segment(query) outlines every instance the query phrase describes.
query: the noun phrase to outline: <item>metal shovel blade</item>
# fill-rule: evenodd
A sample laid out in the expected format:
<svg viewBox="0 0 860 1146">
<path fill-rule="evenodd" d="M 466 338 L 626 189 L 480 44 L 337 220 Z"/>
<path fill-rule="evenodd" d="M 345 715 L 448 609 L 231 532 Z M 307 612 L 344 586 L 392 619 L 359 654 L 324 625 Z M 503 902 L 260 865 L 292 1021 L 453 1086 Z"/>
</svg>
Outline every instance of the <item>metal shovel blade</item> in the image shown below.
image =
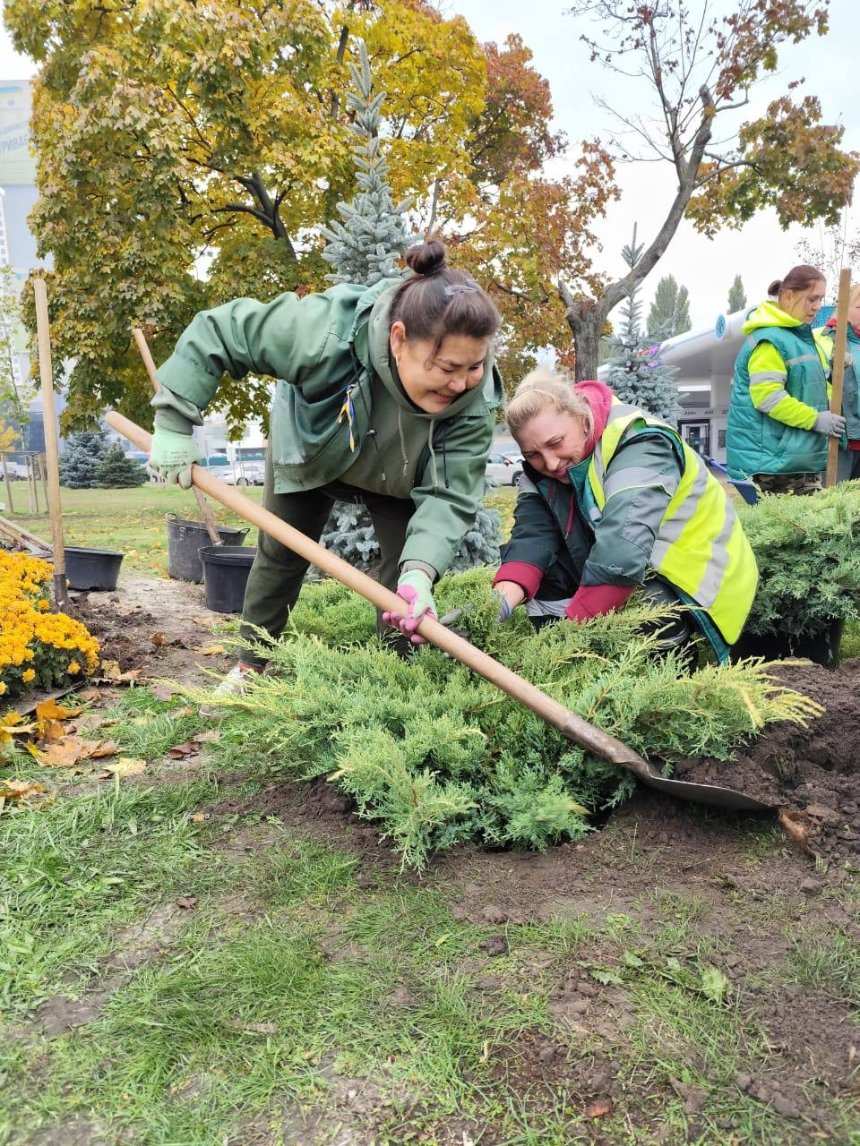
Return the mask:
<svg viewBox="0 0 860 1146">
<path fill-rule="evenodd" d="M 777 806 L 757 799 L 735 790 L 721 786 L 684 781 L 661 776 L 657 773 L 645 777 L 638 770 L 636 774 L 643 784 L 676 798 L 726 810 L 749 812 L 773 812 Z"/>
</svg>

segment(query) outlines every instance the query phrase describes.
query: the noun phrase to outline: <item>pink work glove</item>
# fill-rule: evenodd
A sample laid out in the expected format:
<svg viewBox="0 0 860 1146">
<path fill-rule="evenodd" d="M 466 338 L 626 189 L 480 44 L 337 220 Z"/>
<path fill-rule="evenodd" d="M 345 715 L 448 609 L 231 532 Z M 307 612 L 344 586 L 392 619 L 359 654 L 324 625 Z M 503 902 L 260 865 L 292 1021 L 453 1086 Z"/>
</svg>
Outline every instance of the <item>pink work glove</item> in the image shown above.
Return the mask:
<svg viewBox="0 0 860 1146">
<path fill-rule="evenodd" d="M 420 570 L 414 569 L 401 575 L 396 592 L 409 606 L 407 616 L 401 616 L 393 612 L 383 612 L 383 619 L 386 624 L 396 627 L 416 645 L 426 643 L 425 639 L 415 632 L 426 614 L 436 619 L 437 615 L 432 594 L 432 583 L 428 575 Z"/>
</svg>

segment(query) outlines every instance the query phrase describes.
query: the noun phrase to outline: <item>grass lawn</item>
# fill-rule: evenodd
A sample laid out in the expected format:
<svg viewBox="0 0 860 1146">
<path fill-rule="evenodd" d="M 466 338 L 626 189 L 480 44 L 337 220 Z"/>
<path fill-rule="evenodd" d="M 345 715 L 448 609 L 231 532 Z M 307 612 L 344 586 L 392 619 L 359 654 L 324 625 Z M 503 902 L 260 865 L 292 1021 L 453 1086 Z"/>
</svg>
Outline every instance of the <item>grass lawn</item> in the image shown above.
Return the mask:
<svg viewBox="0 0 860 1146">
<path fill-rule="evenodd" d="M 146 776 L 121 784 L 42 774 L 59 792 L 55 804 L 34 813 L 0 816 L 5 888 L 0 901 L 0 1077 L 3 1081 L 0 1142 L 232 1146 L 568 1146 L 598 1142 L 613 1146 L 758 1146 L 853 1141 L 851 1101 L 831 1096 L 802 1118 L 770 1104 L 762 1078 L 779 1078 L 778 1054 L 763 1018 L 800 983 L 824 1001 L 851 998 L 857 990 L 858 953 L 839 931 L 825 936 L 798 891 L 763 897 L 759 889 L 781 863 L 782 840 L 772 827 L 748 825 L 722 857 L 718 871 L 731 871 L 731 898 L 704 885 L 668 888 L 671 868 L 622 828 L 593 837 L 616 873 L 614 892 L 598 869 L 592 890 L 573 899 L 559 885 L 556 908 L 524 923 L 489 907 L 463 911 L 463 897 L 491 894 L 492 874 L 526 869 L 502 855 L 416 877 L 402 874 L 383 850 L 368 848 L 360 825 L 303 814 L 304 798 L 246 746 L 207 744 L 205 757 L 179 766 L 164 753 L 206 725 L 179 697 L 166 701 L 135 687 L 98 713 L 122 748 L 151 762 Z M 773 935 L 766 956 L 746 938 Z M 731 983 L 716 966 L 737 967 L 737 942 L 743 959 Z M 615 898 L 632 872 L 639 890 Z M 32 762 L 18 759 L 12 769 L 32 776 Z"/>
</svg>

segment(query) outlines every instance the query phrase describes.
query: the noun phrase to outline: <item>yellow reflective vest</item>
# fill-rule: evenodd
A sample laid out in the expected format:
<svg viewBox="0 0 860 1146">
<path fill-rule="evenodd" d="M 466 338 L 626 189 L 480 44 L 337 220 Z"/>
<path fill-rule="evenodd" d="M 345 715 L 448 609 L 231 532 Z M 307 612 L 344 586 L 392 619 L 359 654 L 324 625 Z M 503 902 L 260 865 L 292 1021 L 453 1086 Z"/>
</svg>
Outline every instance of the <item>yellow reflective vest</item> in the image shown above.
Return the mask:
<svg viewBox="0 0 860 1146">
<path fill-rule="evenodd" d="M 587 473 L 586 487 L 590 503 L 584 508 L 596 528 L 607 500 L 604 487 L 606 471 L 626 435 L 639 429 L 669 435 L 684 466 L 679 486 L 666 507 L 650 558 L 652 568 L 708 614 L 728 644 L 736 643 L 752 605 L 758 581 L 756 560 L 728 495 L 697 454 L 668 425 L 616 400 L 612 406 L 607 425 L 594 451 Z M 630 486 L 638 485 L 635 472 L 631 472 Z M 613 489 L 617 487 L 618 476 L 613 474 Z"/>
</svg>

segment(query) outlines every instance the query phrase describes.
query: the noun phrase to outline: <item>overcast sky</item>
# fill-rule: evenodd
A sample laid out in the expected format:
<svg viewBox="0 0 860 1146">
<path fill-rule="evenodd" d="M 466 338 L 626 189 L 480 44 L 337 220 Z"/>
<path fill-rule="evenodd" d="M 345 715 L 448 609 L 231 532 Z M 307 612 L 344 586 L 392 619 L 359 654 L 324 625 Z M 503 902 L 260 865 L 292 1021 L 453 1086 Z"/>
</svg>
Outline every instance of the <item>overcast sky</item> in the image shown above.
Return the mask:
<svg viewBox="0 0 860 1146">
<path fill-rule="evenodd" d="M 442 0 L 445 14 L 462 13 L 480 40 L 503 42 L 507 35 L 518 32 L 534 54 L 534 66 L 550 82 L 557 125 L 574 145 L 580 139 L 608 133 L 613 123 L 607 113 L 595 105 L 594 96 L 602 96 L 621 111 L 628 111 L 643 88 L 624 86 L 624 81 L 588 61 L 588 51 L 579 41 L 580 26 L 565 11 L 565 0 Z M 740 273 L 750 303 L 764 296 L 768 283 L 801 260 L 795 246 L 804 233 L 797 227 L 783 233 L 773 212 L 763 212 L 739 231 L 723 230 L 715 241 L 704 239 L 683 222 L 669 250 L 643 285 L 642 297 L 646 310 L 660 276 L 670 274 L 689 289 L 693 326 L 710 325 L 723 310 L 734 275 Z M 855 0 L 832 0 L 829 36 L 782 49 L 780 73 L 766 84 L 752 115 L 785 90 L 788 81 L 805 75 L 805 90 L 820 96 L 826 123 L 841 123 L 846 129 L 843 145 L 860 151 L 860 115 L 853 106 L 851 76 L 857 64 Z M 619 251 L 631 239 L 633 223 L 638 223 L 638 240 L 649 242 L 661 224 L 673 185 L 669 164 L 639 164 L 620 170 L 623 200 L 611 206 L 606 220 L 597 229 L 604 248 L 597 264 L 611 276 L 623 272 Z M 0 31 L 0 81 L 27 78 L 34 72 L 29 60 L 14 53 L 4 27 Z M 808 236 L 820 246 L 819 231 Z M 736 122 L 751 117 L 748 109 Z M 855 231 L 856 215 L 849 229 Z"/>
</svg>

